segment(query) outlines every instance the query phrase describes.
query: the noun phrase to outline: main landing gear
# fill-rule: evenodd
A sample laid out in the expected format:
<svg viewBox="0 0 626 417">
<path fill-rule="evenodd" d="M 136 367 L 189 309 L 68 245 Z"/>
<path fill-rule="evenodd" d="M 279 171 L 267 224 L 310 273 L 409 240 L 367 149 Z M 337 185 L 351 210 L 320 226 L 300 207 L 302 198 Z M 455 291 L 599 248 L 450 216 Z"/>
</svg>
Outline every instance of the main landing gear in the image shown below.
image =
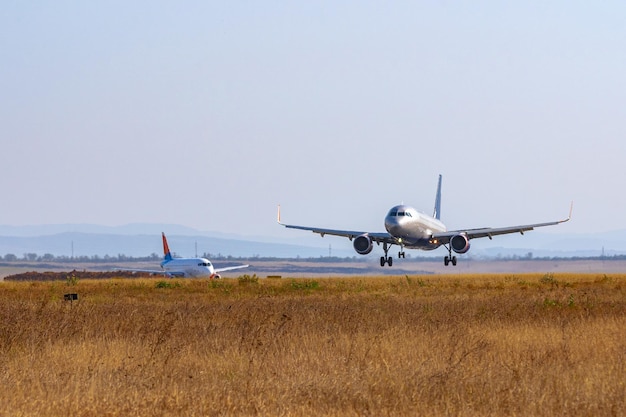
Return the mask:
<svg viewBox="0 0 626 417">
<path fill-rule="evenodd" d="M 389 250 L 392 245 L 385 242 L 383 244 L 384 256 L 380 256 L 380 266 L 383 267 L 387 264 L 390 268 L 393 264 L 393 258 L 388 255 Z M 450 244 L 444 246 L 448 251 L 448 255 L 444 257 L 444 265 L 448 266 L 451 264 L 456 267 L 457 263 L 457 257 L 452 254 L 452 248 Z M 401 249 L 398 253 L 398 259 L 405 258 L 405 253 L 402 246 Z"/>
<path fill-rule="evenodd" d="M 393 258 L 389 256 L 388 257 L 388 252 L 391 246 L 393 246 L 386 243 L 387 242 L 383 243 L 383 249 L 385 254 L 380 259 L 380 264 L 382 268 L 383 267 L 384 267 L 386 263 L 390 268 L 392 266 L 393 262 Z M 405 253 L 402 247 L 401 249 L 398 253 L 398 258 L 405 258 Z"/>
<path fill-rule="evenodd" d="M 449 255 L 444 257 L 444 265 L 447 266 L 448 266 L 451 262 L 453 266 L 457 266 L 457 260 L 456 256 L 453 256 L 452 253 L 452 248 L 450 244 L 446 245 L 445 246 L 449 253 Z"/>
</svg>

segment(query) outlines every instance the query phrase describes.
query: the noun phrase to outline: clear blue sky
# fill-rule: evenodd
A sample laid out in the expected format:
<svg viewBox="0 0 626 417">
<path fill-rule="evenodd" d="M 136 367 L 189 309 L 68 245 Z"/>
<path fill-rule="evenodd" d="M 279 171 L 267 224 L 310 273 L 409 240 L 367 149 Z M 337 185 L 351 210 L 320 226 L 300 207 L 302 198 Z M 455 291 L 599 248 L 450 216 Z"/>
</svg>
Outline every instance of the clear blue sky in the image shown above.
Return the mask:
<svg viewBox="0 0 626 417">
<path fill-rule="evenodd" d="M 231 232 L 243 235 L 294 236 L 275 224 L 276 205 L 281 202 L 284 222 L 382 232 L 384 215 L 390 206 L 402 202 L 431 213 L 438 173 L 444 175 L 442 218 L 449 228 L 516 225 L 564 218 L 574 199 L 574 219 L 561 232 L 589 232 L 626 228 L 626 193 L 624 189 L 626 141 L 626 3 L 618 1 L 590 2 L 411 1 L 403 2 L 341 1 L 297 2 L 42 1 L 30 2 L 7 0 L 0 8 L 0 185 L 2 192 L 0 224 L 17 225 L 76 223 L 119 225 L 136 222 L 175 223 L 209 231 Z"/>
</svg>

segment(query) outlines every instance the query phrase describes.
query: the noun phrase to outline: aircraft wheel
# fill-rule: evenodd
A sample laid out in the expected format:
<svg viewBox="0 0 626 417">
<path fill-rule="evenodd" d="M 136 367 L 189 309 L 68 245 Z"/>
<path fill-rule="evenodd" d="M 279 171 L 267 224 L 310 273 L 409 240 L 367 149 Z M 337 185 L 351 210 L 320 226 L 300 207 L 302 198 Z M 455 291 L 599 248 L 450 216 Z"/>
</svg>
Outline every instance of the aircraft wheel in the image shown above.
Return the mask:
<svg viewBox="0 0 626 417">
<path fill-rule="evenodd" d="M 449 265 L 450 259 L 448 256 L 445 256 L 444 259 L 444 265 L 447 266 Z"/>
<path fill-rule="evenodd" d="M 380 266 L 383 267 L 385 266 L 386 261 L 384 257 L 381 257 L 380 260 Z"/>
<path fill-rule="evenodd" d="M 452 261 L 452 265 L 455 266 L 457 265 L 457 260 L 456 256 L 453 256 L 451 260 Z"/>
<path fill-rule="evenodd" d="M 393 258 L 391 257 L 389 257 L 387 261 L 389 267 L 391 267 L 393 263 Z"/>
</svg>

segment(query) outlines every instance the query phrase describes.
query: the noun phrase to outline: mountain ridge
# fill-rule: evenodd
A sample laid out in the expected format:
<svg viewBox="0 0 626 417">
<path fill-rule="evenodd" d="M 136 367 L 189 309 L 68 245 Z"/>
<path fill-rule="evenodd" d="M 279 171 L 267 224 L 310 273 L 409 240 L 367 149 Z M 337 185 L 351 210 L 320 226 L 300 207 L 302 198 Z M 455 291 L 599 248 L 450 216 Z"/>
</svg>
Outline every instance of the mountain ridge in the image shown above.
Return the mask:
<svg viewBox="0 0 626 417">
<path fill-rule="evenodd" d="M 271 257 L 311 257 L 330 256 L 350 257 L 356 255 L 349 241 L 339 238 L 321 238 L 316 234 L 295 232 L 284 238 L 261 236 L 245 236 L 220 232 L 203 231 L 180 225 L 170 224 L 132 223 L 118 226 L 106 226 L 91 224 L 69 224 L 16 226 L 0 225 L 0 255 L 13 254 L 19 257 L 25 253 L 50 254 L 57 256 L 103 256 L 107 255 L 148 256 L 162 253 L 160 234 L 165 231 L 172 250 L 182 256 L 190 256 L 206 254 L 240 257 L 266 256 Z M 591 233 L 544 233 L 537 230 L 523 235 L 513 235 L 497 236 L 494 240 L 482 239 L 472 240 L 471 256 L 506 256 L 515 255 L 524 256 L 530 253 L 534 256 L 600 256 L 626 253 L 626 230 Z M 414 256 L 439 256 L 439 251 L 431 252 L 409 251 Z M 380 256 L 376 250 L 371 256 Z"/>
</svg>

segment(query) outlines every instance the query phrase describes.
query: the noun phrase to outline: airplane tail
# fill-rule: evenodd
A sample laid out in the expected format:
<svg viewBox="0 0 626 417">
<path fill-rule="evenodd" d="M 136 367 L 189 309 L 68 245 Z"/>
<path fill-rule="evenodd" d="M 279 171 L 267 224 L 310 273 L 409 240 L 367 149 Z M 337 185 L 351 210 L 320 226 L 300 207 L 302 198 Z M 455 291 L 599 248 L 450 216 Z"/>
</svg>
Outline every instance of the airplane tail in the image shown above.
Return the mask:
<svg viewBox="0 0 626 417">
<path fill-rule="evenodd" d="M 168 261 L 173 259 L 169 248 L 165 234 L 162 231 L 162 236 L 164 255 L 164 260 Z"/>
<path fill-rule="evenodd" d="M 433 216 L 435 219 L 440 220 L 441 210 L 441 191 L 442 179 L 442 175 L 440 174 L 439 176 L 437 189 L 434 209 Z"/>
</svg>

